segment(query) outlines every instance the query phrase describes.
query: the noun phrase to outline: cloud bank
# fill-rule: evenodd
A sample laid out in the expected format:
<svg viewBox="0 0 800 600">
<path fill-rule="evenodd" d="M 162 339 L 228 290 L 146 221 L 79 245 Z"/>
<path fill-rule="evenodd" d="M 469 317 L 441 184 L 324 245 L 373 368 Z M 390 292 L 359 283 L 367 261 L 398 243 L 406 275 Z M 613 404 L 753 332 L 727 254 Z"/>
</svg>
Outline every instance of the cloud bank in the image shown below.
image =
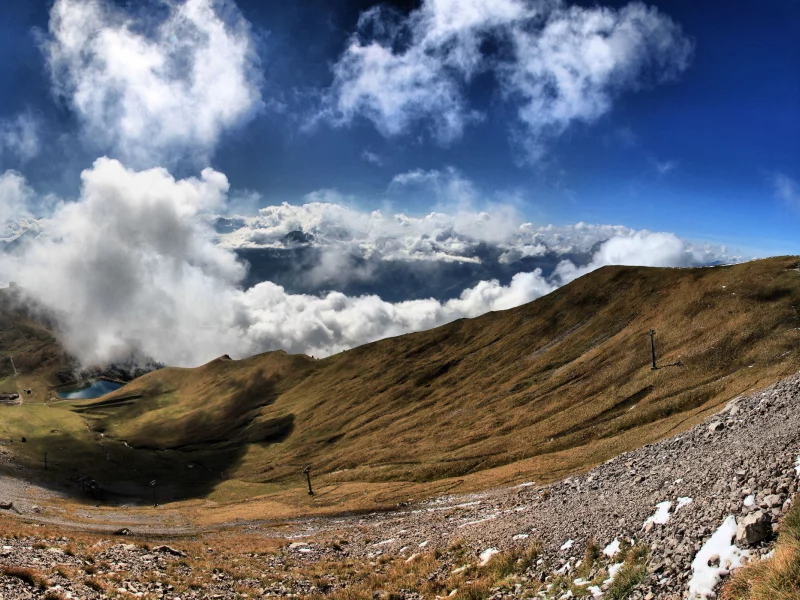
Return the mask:
<svg viewBox="0 0 800 600">
<path fill-rule="evenodd" d="M 636 2 L 618 8 L 569 6 L 557 0 L 426 0 L 406 17 L 380 5 L 362 13 L 350 42 L 333 69 L 334 78 L 323 117 L 336 124 L 346 124 L 361 116 L 371 121 L 386 137 L 408 132 L 413 123 L 425 122 L 439 142 L 448 143 L 460 137 L 465 127 L 482 116 L 468 104 L 467 88 L 479 73 L 492 73 L 501 95 L 513 105 L 519 122 L 510 134 L 529 161 L 535 161 L 543 155 L 547 142 L 577 122 L 590 123 L 610 111 L 616 97 L 623 93 L 674 80 L 689 66 L 694 45 L 683 33 L 679 25 L 653 7 Z"/>
<path fill-rule="evenodd" d="M 55 91 L 77 114 L 84 127 L 85 139 L 93 146 L 134 166 L 162 165 L 184 160 L 206 163 L 223 131 L 247 121 L 262 105 L 260 86 L 261 76 L 249 25 L 232 2 L 216 2 L 212 0 L 165 0 L 166 18 L 157 23 L 117 8 L 112 3 L 89 0 L 56 0 L 50 12 L 49 38 L 43 44 Z"/>
<path fill-rule="evenodd" d="M 435 214 L 419 217 L 378 212 L 364 213 L 340 205 L 321 203 L 268 207 L 226 238 L 229 242 L 246 232 L 263 242 L 297 243 L 289 233 L 301 231 L 313 236 L 314 242 L 413 261 L 423 256 L 433 260 L 464 260 L 487 239 L 514 251 L 534 253 L 539 245 L 565 249 L 594 242 L 590 262 L 578 266 L 564 259 L 548 277 L 540 269 L 516 273 L 505 286 L 496 280 L 480 281 L 449 300 L 423 299 L 389 302 L 375 295 L 348 296 L 338 291 L 299 295 L 267 280 L 245 290 L 241 285 L 247 270 L 229 244 L 221 244 L 206 214 L 221 210 L 227 201 L 229 186 L 226 176 L 208 168 L 199 177 L 176 180 L 163 168 L 135 171 L 104 157 L 82 173 L 82 193 L 76 201 L 61 203 L 38 236 L 27 238 L 3 256 L 1 278 L 17 281 L 33 298 L 56 313 L 67 348 L 86 364 L 109 362 L 135 354 L 151 356 L 173 365 L 194 366 L 225 353 L 240 357 L 276 348 L 322 356 L 385 337 L 430 328 L 461 318 L 514 307 L 542 296 L 583 273 L 606 264 L 640 264 L 674 266 L 705 264 L 713 254 L 693 247 L 672 234 L 637 232 L 615 227 L 536 228 L 525 222 L 513 227 L 489 214 Z M 3 177 L 12 190 L 26 190 L 25 182 L 9 174 Z M 507 241 L 498 239 L 505 229 Z"/>
<path fill-rule="evenodd" d="M 592 252 L 600 264 L 634 264 L 650 266 L 686 266 L 711 263 L 726 256 L 726 248 L 691 244 L 672 234 L 637 231 L 620 225 L 596 225 L 581 223 L 565 226 L 539 226 L 523 221 L 513 206 L 497 204 L 488 210 L 476 211 L 466 209 L 415 216 L 377 210 L 366 213 L 336 202 L 311 201 L 300 205 L 285 203 L 260 209 L 257 216 L 226 219 L 224 232 L 216 234 L 220 245 L 229 248 L 282 248 L 297 242 L 293 232 L 305 233 L 310 245 L 353 252 L 364 258 L 378 257 L 383 260 L 420 261 L 479 262 L 487 244 L 497 249 L 499 262 L 512 263 L 524 258 L 553 253 L 559 255 Z"/>
</svg>

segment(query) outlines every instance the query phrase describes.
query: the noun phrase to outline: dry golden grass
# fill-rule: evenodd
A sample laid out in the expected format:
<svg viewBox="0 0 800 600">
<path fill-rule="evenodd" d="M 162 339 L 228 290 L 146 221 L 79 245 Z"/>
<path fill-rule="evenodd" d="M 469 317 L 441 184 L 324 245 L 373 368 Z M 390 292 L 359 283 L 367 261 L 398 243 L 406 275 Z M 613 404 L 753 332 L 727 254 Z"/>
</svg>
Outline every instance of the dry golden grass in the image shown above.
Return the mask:
<svg viewBox="0 0 800 600">
<path fill-rule="evenodd" d="M 733 396 L 771 383 L 800 369 L 798 318 L 793 307 L 800 299 L 798 258 L 788 257 L 707 269 L 603 268 L 523 307 L 460 321 L 433 330 L 381 341 L 319 361 L 273 352 L 239 361 L 220 359 L 194 370 L 163 370 L 146 376 L 90 407 L 108 433 L 145 445 L 191 448 L 194 442 L 223 450 L 245 443 L 224 474 L 232 484 L 217 482 L 212 498 L 224 502 L 247 496 L 285 504 L 288 490 L 296 490 L 284 514 L 392 503 L 453 489 L 463 491 L 525 479 L 551 481 L 692 426 Z M 311 463 L 318 494 L 311 498 L 299 493 L 305 484 L 299 470 Z M 651 372 L 647 330 L 655 327 L 660 369 Z M 209 431 L 197 424 L 216 423 Z M 225 418 L 236 407 L 236 419 Z"/>
<path fill-rule="evenodd" d="M 763 561 L 757 561 L 737 571 L 725 587 L 721 595 L 722 600 L 797 600 L 800 596 L 800 503 L 796 503 L 782 522 L 780 535 L 772 557 Z"/>
<path fill-rule="evenodd" d="M 526 480 L 544 483 L 583 471 L 623 452 L 690 428 L 736 395 L 762 387 L 800 370 L 800 322 L 794 307 L 800 302 L 800 280 L 797 257 L 782 257 L 732 266 L 698 269 L 605 267 L 527 305 L 368 345 L 321 360 L 275 352 L 235 361 L 223 357 L 196 369 L 165 369 L 147 375 L 98 401 L 51 407 L 45 415 L 20 412 L 17 421 L 0 424 L 1 434 L 18 435 L 22 428 L 36 426 L 20 456 L 37 466 L 46 448 L 59 447 L 57 474 L 89 472 L 100 482 L 113 484 L 123 472 L 127 483 L 138 483 L 144 498 L 150 492 L 145 483 L 155 478 L 164 488 L 160 502 L 185 499 L 177 507 L 208 523 L 240 518 L 286 518 L 300 514 L 362 510 L 452 492 L 464 492 Z M 660 369 L 650 371 L 648 329 L 655 328 Z M 311 463 L 316 495 L 307 496 L 302 468 Z M 191 502 L 190 497 L 210 499 L 214 504 Z M 107 437 L 90 433 L 83 420 Z M 135 450 L 113 440 L 127 440 Z M 63 430 L 55 440 L 52 428 Z"/>
<path fill-rule="evenodd" d="M 0 572 L 7 576 L 16 578 L 34 587 L 45 589 L 50 585 L 46 574 L 39 570 L 34 568 L 11 565 L 0 566 Z"/>
</svg>

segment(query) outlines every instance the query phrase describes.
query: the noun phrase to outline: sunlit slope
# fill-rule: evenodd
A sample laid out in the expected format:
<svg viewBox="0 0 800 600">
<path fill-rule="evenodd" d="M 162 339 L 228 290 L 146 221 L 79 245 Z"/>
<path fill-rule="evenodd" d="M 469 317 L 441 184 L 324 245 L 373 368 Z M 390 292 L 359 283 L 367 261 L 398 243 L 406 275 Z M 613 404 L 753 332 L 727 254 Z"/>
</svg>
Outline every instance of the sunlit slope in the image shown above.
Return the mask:
<svg viewBox="0 0 800 600">
<path fill-rule="evenodd" d="M 521 474 L 544 481 L 595 464 L 624 451 L 689 427 L 730 398 L 799 370 L 800 280 L 797 257 L 783 257 L 732 266 L 694 269 L 606 267 L 581 278 L 543 298 L 519 308 L 453 323 L 433 330 L 380 341 L 320 361 L 273 352 L 240 361 L 221 359 L 194 370 L 167 369 L 149 374 L 87 408 L 95 426 L 137 448 L 198 448 L 208 444 L 243 445 L 242 458 L 228 469 L 227 476 L 247 481 L 298 485 L 297 469 L 309 463 L 325 481 L 429 480 L 467 476 L 476 486 L 511 479 Z M 651 372 L 649 328 L 656 329 L 659 369 Z"/>
</svg>

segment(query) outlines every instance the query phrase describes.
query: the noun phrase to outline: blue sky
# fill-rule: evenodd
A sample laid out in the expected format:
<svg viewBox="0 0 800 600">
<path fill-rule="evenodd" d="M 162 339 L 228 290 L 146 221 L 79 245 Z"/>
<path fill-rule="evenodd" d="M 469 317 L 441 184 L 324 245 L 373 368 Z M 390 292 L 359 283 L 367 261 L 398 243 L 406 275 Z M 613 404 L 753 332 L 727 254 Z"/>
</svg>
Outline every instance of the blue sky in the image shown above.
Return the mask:
<svg viewBox="0 0 800 600">
<path fill-rule="evenodd" d="M 431 137 L 425 122 L 413 122 L 402 133 L 386 136 L 369 120 L 357 114 L 345 124 L 321 122 L 309 130 L 303 129 L 314 113 L 316 99 L 333 85 L 333 67 L 342 55 L 360 15 L 374 4 L 367 2 L 267 2 L 240 0 L 237 7 L 253 28 L 263 72 L 261 88 L 265 106 L 246 124 L 226 131 L 210 158 L 210 164 L 227 175 L 235 189 L 257 191 L 261 204 L 301 201 L 306 194 L 324 188 L 337 190 L 365 209 L 386 205 L 389 181 L 403 171 L 456 169 L 487 197 L 513 195 L 522 214 L 538 224 L 606 223 L 673 232 L 689 239 L 726 243 L 752 255 L 800 252 L 796 231 L 800 220 L 800 201 L 789 193 L 777 194 L 773 183 L 777 174 L 800 181 L 800 79 L 800 6 L 794 0 L 742 1 L 700 7 L 696 2 L 660 1 L 648 3 L 677 24 L 694 48 L 687 66 L 671 82 L 625 90 L 614 97 L 611 108 L 589 123 L 575 122 L 548 142 L 543 156 L 533 164 L 521 164 L 508 132 L 516 128 L 514 100 L 504 101 L 491 73 L 481 74 L 464 86 L 464 99 L 483 119 L 465 126 L 459 138 L 443 145 Z M 80 140 L 78 120 L 66 101 L 54 97 L 40 43 L 47 34 L 50 3 L 33 0 L 5 0 L 0 10 L 0 121 L 27 112 L 40 122 L 41 152 L 25 161 L 6 151 L 0 167 L 20 170 L 38 191 L 76 195 L 80 169 L 88 167 L 99 154 Z M 392 208 L 423 214 L 435 204 L 433 196 L 418 191 L 390 196 Z M 198 171 L 198 164 L 182 164 L 172 170 L 181 175 Z M 418 7 L 414 2 L 395 3 L 403 15 Z M 365 151 L 373 154 L 381 164 L 365 161 Z M 606 3 L 609 8 L 622 8 L 626 3 Z"/>
</svg>

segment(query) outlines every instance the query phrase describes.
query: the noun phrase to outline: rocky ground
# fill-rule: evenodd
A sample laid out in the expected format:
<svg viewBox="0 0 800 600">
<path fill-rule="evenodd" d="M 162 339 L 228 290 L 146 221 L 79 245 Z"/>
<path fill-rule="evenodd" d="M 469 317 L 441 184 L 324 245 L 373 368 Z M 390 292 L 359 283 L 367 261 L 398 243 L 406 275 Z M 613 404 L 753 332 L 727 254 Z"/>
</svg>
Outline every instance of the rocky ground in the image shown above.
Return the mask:
<svg viewBox="0 0 800 600">
<path fill-rule="evenodd" d="M 466 496 L 441 498 L 388 513 L 297 521 L 288 528 L 255 523 L 245 526 L 245 535 L 286 539 L 271 551 L 246 557 L 249 571 L 214 572 L 213 560 L 205 584 L 174 595 L 165 582 L 193 576 L 191 560 L 172 552 L 111 541 L 97 549 L 92 560 L 116 577 L 118 586 L 89 586 L 92 575 L 83 570 L 77 583 L 53 571 L 61 564 L 78 569 L 86 560 L 66 554 L 62 542 L 39 543 L 33 538 L 1 540 L 0 565 L 49 569 L 51 580 L 38 586 L 12 574 L 0 575 L 0 599 L 70 593 L 73 597 L 130 596 L 167 598 L 320 595 L 341 592 L 358 579 L 363 588 L 364 580 L 357 568 L 341 569 L 342 564 L 358 565 L 376 573 L 405 566 L 420 580 L 392 597 L 418 598 L 434 596 L 512 598 L 687 598 L 693 592 L 708 593 L 724 574 L 724 566 L 767 556 L 798 486 L 800 443 L 800 374 L 765 390 L 730 402 L 724 411 L 686 433 L 620 456 L 583 475 L 541 488 L 532 481 L 513 488 Z M 483 592 L 464 596 L 465 587 L 481 578 L 481 568 L 500 573 Z M 496 565 L 513 550 L 513 564 L 501 570 Z M 712 553 L 705 544 L 713 537 L 724 542 Z M 207 566 L 209 549 L 198 551 Z M 169 571 L 169 579 L 152 575 Z"/>
</svg>

